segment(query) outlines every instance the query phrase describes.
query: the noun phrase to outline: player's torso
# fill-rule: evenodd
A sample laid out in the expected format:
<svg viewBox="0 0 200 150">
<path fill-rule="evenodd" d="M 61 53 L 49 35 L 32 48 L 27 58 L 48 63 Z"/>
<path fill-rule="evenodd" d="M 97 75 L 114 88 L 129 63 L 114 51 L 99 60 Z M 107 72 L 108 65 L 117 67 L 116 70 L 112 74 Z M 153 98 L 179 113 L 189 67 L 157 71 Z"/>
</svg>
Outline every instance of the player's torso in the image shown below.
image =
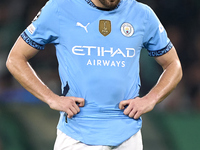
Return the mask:
<svg viewBox="0 0 200 150">
<path fill-rule="evenodd" d="M 60 36 L 60 44 L 57 48 L 57 54 L 66 64 L 73 71 L 65 73 L 71 74 L 77 80 L 79 80 L 74 87 L 79 87 L 79 91 L 83 93 L 87 93 L 87 88 L 84 86 L 95 84 L 107 85 L 103 91 L 103 93 L 113 89 L 113 92 L 123 93 L 120 95 L 114 95 L 122 100 L 128 93 L 130 89 L 125 89 L 130 87 L 129 82 L 138 82 L 139 64 L 139 59 L 140 51 L 143 45 L 144 20 L 140 18 L 142 17 L 142 12 L 137 12 L 137 3 L 133 0 L 128 6 L 129 1 L 123 1 L 120 5 L 118 9 L 111 11 L 101 11 L 89 5 L 83 0 L 71 1 L 63 1 L 61 0 L 59 4 Z M 116 84 L 114 88 L 112 88 L 114 82 Z M 84 82 L 80 77 L 84 77 Z M 88 95 L 78 95 L 85 97 Z M 134 75 L 137 81 L 133 79 Z M 97 86 L 96 89 L 101 88 Z"/>
</svg>

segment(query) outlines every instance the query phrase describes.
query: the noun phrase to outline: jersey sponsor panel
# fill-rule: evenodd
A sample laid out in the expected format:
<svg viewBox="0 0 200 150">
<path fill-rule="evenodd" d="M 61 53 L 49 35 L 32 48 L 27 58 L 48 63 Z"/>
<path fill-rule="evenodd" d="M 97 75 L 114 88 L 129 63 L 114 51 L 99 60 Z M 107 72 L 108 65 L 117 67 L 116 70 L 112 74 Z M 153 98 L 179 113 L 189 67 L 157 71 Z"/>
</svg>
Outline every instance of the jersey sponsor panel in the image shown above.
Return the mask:
<svg viewBox="0 0 200 150">
<path fill-rule="evenodd" d="M 124 58 L 133 58 L 135 55 L 135 49 L 133 48 L 125 48 L 125 50 L 121 50 L 120 48 L 115 49 L 112 47 L 111 47 L 107 49 L 105 47 L 91 46 L 74 46 L 72 49 L 72 53 L 77 56 L 90 56 L 95 55 L 95 57 L 99 57 L 99 59 L 88 59 L 86 63 L 87 66 L 99 66 L 116 67 L 125 67 L 125 60 L 106 60 L 103 58 L 107 55 L 106 59 L 107 58 L 112 58 L 116 56 L 118 56 Z"/>
</svg>

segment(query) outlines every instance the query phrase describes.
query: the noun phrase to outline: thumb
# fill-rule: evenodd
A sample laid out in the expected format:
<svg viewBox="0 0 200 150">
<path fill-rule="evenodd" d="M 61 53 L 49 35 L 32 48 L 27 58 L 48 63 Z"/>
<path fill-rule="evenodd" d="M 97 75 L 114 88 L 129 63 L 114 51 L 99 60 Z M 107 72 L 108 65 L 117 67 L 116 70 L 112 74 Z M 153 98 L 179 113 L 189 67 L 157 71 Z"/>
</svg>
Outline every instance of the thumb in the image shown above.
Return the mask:
<svg viewBox="0 0 200 150">
<path fill-rule="evenodd" d="M 123 100 L 125 101 L 121 101 L 119 104 L 119 109 L 123 110 L 124 108 L 125 110 L 125 106 L 128 105 L 129 105 L 130 101 L 131 100 Z"/>
<path fill-rule="evenodd" d="M 85 100 L 82 98 L 75 97 L 77 98 L 74 99 L 76 103 L 78 103 L 79 108 L 80 107 L 83 107 L 85 104 Z"/>
</svg>

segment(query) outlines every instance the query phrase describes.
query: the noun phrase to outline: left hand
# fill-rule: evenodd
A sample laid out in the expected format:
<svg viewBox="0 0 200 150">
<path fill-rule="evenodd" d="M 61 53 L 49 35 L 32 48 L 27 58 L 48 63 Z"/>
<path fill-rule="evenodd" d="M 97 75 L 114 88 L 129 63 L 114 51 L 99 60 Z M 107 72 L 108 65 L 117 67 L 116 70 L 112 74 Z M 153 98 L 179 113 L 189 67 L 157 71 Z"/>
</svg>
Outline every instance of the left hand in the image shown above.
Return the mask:
<svg viewBox="0 0 200 150">
<path fill-rule="evenodd" d="M 121 101 L 119 105 L 119 107 L 122 111 L 124 108 L 124 114 L 129 116 L 131 118 L 138 119 L 141 115 L 150 111 L 153 110 L 153 109 L 156 104 L 153 100 L 148 99 L 144 97 L 140 98 L 141 97 L 135 97 L 137 98 L 127 100 Z M 127 106 L 126 108 L 124 107 Z"/>
</svg>

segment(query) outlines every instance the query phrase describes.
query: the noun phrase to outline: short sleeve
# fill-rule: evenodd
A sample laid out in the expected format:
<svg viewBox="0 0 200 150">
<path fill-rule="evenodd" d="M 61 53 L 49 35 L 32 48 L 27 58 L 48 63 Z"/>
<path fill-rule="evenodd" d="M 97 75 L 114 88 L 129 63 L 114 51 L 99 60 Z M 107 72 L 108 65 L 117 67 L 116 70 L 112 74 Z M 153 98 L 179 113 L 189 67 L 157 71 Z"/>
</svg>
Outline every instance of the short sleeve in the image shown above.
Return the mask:
<svg viewBox="0 0 200 150">
<path fill-rule="evenodd" d="M 169 39 L 168 37 L 165 29 L 156 15 L 151 8 L 147 6 L 146 19 L 147 19 L 146 22 L 144 36 L 143 43 L 144 49 L 145 47 L 148 51 L 149 52 L 149 56 L 160 56 L 168 52 L 173 46 L 173 45 Z"/>
<path fill-rule="evenodd" d="M 33 21 L 25 30 L 21 35 L 21 36 L 24 40 L 27 43 L 31 46 L 39 50 L 42 50 L 46 44 L 51 43 L 55 44 L 59 43 L 59 24 L 58 11 L 57 2 L 56 4 L 55 0 L 51 0 L 46 3 L 46 4 L 37 15 L 34 19 Z"/>
</svg>

